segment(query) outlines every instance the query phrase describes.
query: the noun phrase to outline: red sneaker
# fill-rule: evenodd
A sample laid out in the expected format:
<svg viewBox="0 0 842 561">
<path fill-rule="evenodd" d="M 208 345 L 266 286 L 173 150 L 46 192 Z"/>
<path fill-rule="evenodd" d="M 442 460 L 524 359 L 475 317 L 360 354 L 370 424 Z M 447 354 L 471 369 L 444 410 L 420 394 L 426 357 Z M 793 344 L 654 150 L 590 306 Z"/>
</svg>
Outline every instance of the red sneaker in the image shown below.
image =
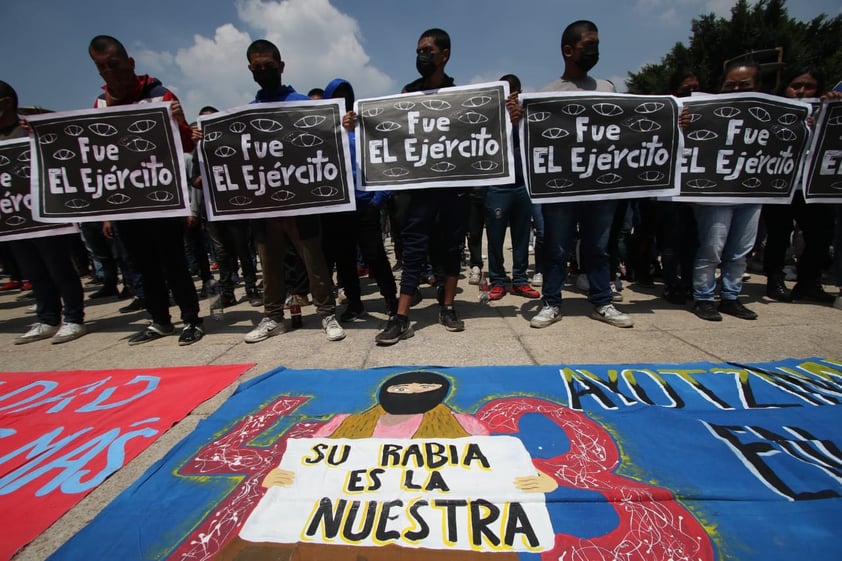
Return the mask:
<svg viewBox="0 0 842 561">
<path fill-rule="evenodd" d="M 23 282 L 20 287 L 22 291 L 27 291 L 32 290 L 32 286 L 31 282 L 27 281 L 23 281 Z"/>
<path fill-rule="evenodd" d="M 496 285 L 491 287 L 488 294 L 489 300 L 498 300 L 505 296 L 506 292 L 503 286 Z"/>
<path fill-rule="evenodd" d="M 16 290 L 21 288 L 22 284 L 20 281 L 10 280 L 0 286 L 0 291 Z"/>
<path fill-rule="evenodd" d="M 533 299 L 537 299 L 541 297 L 541 293 L 536 290 L 526 283 L 525 285 L 513 286 L 511 289 L 511 293 L 517 295 L 523 296 L 527 298 Z"/>
</svg>

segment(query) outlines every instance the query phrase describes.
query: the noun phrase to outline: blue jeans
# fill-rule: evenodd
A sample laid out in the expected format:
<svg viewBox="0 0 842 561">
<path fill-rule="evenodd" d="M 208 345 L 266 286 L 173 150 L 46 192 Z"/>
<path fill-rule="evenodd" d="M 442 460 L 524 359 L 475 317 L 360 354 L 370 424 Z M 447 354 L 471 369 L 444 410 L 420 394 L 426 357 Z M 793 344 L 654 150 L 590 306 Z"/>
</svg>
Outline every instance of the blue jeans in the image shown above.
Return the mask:
<svg viewBox="0 0 842 561">
<path fill-rule="evenodd" d="M 535 265 L 534 272 L 543 274 L 543 266 L 544 226 L 543 212 L 541 204 L 533 203 L 532 208 L 532 221 L 534 229 L 534 255 Z"/>
<path fill-rule="evenodd" d="M 697 205 L 694 209 L 697 225 L 699 244 L 694 265 L 693 280 L 694 301 L 713 301 L 716 284 L 715 272 L 720 263 L 722 268 L 722 280 L 721 299 L 726 300 L 736 300 L 741 292 L 743 275 L 746 269 L 746 260 L 753 247 L 757 232 L 761 209 L 761 205 L 753 204 L 742 204 L 738 205 Z"/>
<path fill-rule="evenodd" d="M 511 228 L 512 255 L 513 259 L 512 270 L 512 286 L 520 286 L 528 284 L 527 274 L 529 237 L 531 226 L 532 204 L 525 186 L 510 186 L 489 186 L 485 200 L 485 220 L 488 242 L 488 265 L 489 281 L 492 286 L 503 286 L 506 279 L 503 247 L 507 227 Z"/>
<path fill-rule="evenodd" d="M 545 304 L 552 306 L 560 306 L 562 299 L 561 293 L 567 274 L 567 262 L 575 254 L 576 238 L 576 226 L 578 222 L 581 241 L 580 249 L 585 266 L 589 285 L 589 301 L 597 307 L 611 303 L 610 274 L 610 258 L 606 250 L 617 201 L 590 201 L 567 203 L 542 203 L 544 223 L 544 257 L 543 266 L 544 283 L 542 287 L 542 294 Z"/>
</svg>

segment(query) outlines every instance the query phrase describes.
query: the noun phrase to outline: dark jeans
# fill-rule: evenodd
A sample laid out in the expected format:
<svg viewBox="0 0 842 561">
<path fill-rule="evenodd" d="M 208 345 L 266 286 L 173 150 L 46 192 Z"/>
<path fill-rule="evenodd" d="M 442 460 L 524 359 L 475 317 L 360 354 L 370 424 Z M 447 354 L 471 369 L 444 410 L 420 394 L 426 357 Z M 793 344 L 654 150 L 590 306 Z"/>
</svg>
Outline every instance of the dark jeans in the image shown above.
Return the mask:
<svg viewBox="0 0 842 561">
<path fill-rule="evenodd" d="M 616 201 L 593 201 L 591 202 L 557 203 L 542 203 L 545 230 L 544 243 L 545 256 L 544 267 L 544 283 L 542 287 L 542 294 L 545 304 L 552 306 L 560 306 L 562 299 L 561 293 L 567 274 L 567 262 L 575 254 L 576 226 L 578 222 L 581 240 L 580 251 L 589 283 L 589 300 L 595 307 L 611 303 L 610 274 L 610 259 L 606 249 L 616 206 Z"/>
<path fill-rule="evenodd" d="M 458 189 L 438 188 L 440 189 L 422 189 L 410 191 L 404 224 L 401 234 L 403 245 L 403 272 L 401 277 L 400 290 L 401 294 L 414 295 L 417 291 L 421 277 L 425 272 L 428 250 L 436 255 L 444 274 L 450 276 L 457 276 L 461 270 L 461 259 L 469 209 L 469 198 L 465 190 Z"/>
<path fill-rule="evenodd" d="M 488 239 L 488 275 L 491 286 L 503 286 L 506 279 L 504 263 L 505 261 L 503 247 L 507 227 L 511 229 L 512 256 L 512 286 L 520 286 L 528 284 L 527 272 L 528 262 L 528 249 L 532 212 L 532 204 L 525 186 L 521 185 L 517 186 L 492 186 L 488 188 L 485 200 L 485 220 Z"/>
<path fill-rule="evenodd" d="M 369 267 L 370 274 L 375 278 L 380 292 L 390 308 L 394 306 L 397 292 L 395 280 L 383 244 L 380 225 L 380 208 L 368 205 L 351 212 L 335 213 L 322 215 L 323 235 L 323 245 L 329 270 L 335 265 L 338 279 L 351 305 L 358 305 L 361 301 L 361 287 L 357 270 L 357 248 L 358 246 L 365 262 Z M 395 311 L 388 308 L 389 313 Z"/>
<path fill-rule="evenodd" d="M 36 300 L 36 314 L 40 322 L 54 326 L 61 324 L 63 312 L 64 322 L 81 324 L 84 320 L 83 290 L 80 279 L 72 260 L 72 245 L 79 234 L 58 235 L 10 242 L 15 257 L 24 275 L 32 284 Z"/>
<path fill-rule="evenodd" d="M 85 222 L 81 226 L 82 235 L 85 239 L 94 259 L 99 262 L 101 268 L 103 284 L 106 287 L 111 287 L 116 288 L 118 283 L 118 263 L 115 254 L 112 241 L 105 237 L 102 231 L 102 222 Z"/>
<path fill-rule="evenodd" d="M 205 228 L 203 224 L 198 224 L 192 227 L 186 227 L 184 236 L 185 254 L 188 261 L 188 268 L 195 265 L 198 271 L 198 275 L 203 282 L 209 281 L 212 277 L 206 242 Z"/>
<path fill-rule="evenodd" d="M 698 241 L 695 219 L 692 205 L 687 203 L 663 201 L 658 201 L 657 210 L 659 229 L 658 235 L 661 254 L 663 281 L 666 286 L 672 288 L 685 288 L 689 289 L 692 285 L 693 267 Z"/>
<path fill-rule="evenodd" d="M 193 324 L 199 322 L 199 304 L 197 294 L 188 267 L 184 249 L 184 218 L 160 218 L 155 219 L 119 221 L 118 225 L 120 236 L 129 256 L 142 278 L 146 308 L 155 323 L 170 324 L 168 287 L 171 291 L 180 310 L 182 322 Z"/>
<path fill-rule="evenodd" d="M 487 187 L 475 187 L 469 190 L 469 197 L 470 203 L 468 219 L 468 247 L 470 256 L 469 261 L 470 267 L 475 267 L 483 268 L 482 249 L 482 239 L 485 227 Z"/>
<path fill-rule="evenodd" d="M 230 221 L 212 221 L 207 223 L 207 230 L 214 246 L 217 259 L 219 278 L 222 293 L 233 296 L 234 292 L 233 272 L 235 260 L 239 261 L 246 290 L 250 291 L 256 287 L 256 269 L 250 245 L 251 232 L 248 220 L 234 220 Z"/>
</svg>

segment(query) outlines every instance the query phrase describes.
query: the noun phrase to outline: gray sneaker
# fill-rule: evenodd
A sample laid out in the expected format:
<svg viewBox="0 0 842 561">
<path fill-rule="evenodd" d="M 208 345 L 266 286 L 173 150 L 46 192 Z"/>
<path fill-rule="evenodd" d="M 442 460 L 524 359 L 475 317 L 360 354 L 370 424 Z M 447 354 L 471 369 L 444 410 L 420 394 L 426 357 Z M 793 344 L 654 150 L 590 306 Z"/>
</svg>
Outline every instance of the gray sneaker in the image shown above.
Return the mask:
<svg viewBox="0 0 842 561">
<path fill-rule="evenodd" d="M 530 326 L 534 328 L 543 328 L 553 324 L 561 320 L 562 318 L 559 307 L 557 306 L 552 306 L 544 304 L 543 308 L 539 312 L 539 313 L 530 320 Z"/>
<path fill-rule="evenodd" d="M 617 327 L 628 328 L 633 327 L 634 322 L 631 316 L 620 312 L 611 304 L 600 306 L 596 306 L 592 312 L 591 317 Z"/>
<path fill-rule="evenodd" d="M 14 344 L 19 345 L 28 343 L 53 337 L 60 329 L 58 325 L 52 326 L 45 323 L 37 323 L 23 335 L 18 337 L 14 340 Z"/>
<path fill-rule="evenodd" d="M 338 341 L 344 339 L 346 335 L 343 328 L 341 326 L 334 315 L 323 317 L 322 321 L 322 325 L 328 341 Z"/>
<path fill-rule="evenodd" d="M 263 341 L 271 337 L 284 333 L 285 329 L 283 322 L 278 322 L 268 317 L 264 317 L 259 324 L 255 328 L 245 335 L 244 340 L 247 343 L 255 343 Z"/>
<path fill-rule="evenodd" d="M 75 323 L 64 323 L 52 338 L 51 341 L 52 344 L 59 344 L 71 341 L 79 338 L 86 334 L 86 329 L 83 324 Z"/>
</svg>

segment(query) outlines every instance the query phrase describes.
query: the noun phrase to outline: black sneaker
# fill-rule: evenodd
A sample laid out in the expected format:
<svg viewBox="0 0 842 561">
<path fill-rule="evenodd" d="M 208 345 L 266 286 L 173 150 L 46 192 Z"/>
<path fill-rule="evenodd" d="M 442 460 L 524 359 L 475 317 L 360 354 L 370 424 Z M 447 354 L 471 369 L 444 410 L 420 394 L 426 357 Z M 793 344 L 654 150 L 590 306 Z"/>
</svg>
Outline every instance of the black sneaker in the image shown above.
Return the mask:
<svg viewBox="0 0 842 561">
<path fill-rule="evenodd" d="M 440 307 L 439 322 L 444 325 L 447 331 L 456 332 L 464 331 L 464 322 L 457 317 L 454 306 L 450 305 Z"/>
<path fill-rule="evenodd" d="M 200 322 L 195 324 L 188 324 L 183 330 L 178 340 L 179 346 L 185 346 L 190 345 L 201 340 L 204 334 L 203 326 Z"/>
<path fill-rule="evenodd" d="M 710 321 L 722 321 L 722 316 L 717 310 L 713 301 L 697 301 L 693 308 L 693 313 L 703 320 Z"/>
<path fill-rule="evenodd" d="M 119 296 L 120 292 L 115 285 L 103 285 L 100 289 L 90 294 L 89 297 L 91 299 L 99 299 Z"/>
<path fill-rule="evenodd" d="M 678 305 L 685 305 L 688 298 L 688 292 L 684 287 L 676 286 L 665 286 L 664 291 L 664 299 L 673 304 Z"/>
<path fill-rule="evenodd" d="M 137 345 L 153 341 L 173 333 L 175 328 L 172 324 L 158 324 L 153 322 L 142 331 L 129 338 L 128 343 L 130 345 Z"/>
<path fill-rule="evenodd" d="M 835 296 L 824 291 L 820 283 L 817 282 L 813 283 L 796 283 L 791 292 L 793 300 L 809 301 L 824 304 L 834 304 Z"/>
<path fill-rule="evenodd" d="M 744 306 L 739 300 L 722 300 L 719 306 L 719 313 L 730 315 L 745 320 L 753 320 L 757 319 L 758 315 Z"/>
<path fill-rule="evenodd" d="M 770 299 L 782 302 L 792 302 L 793 298 L 792 292 L 785 285 L 783 275 L 772 275 L 767 278 L 766 295 Z"/>
<path fill-rule="evenodd" d="M 360 318 L 365 315 L 365 308 L 361 302 L 354 304 L 348 304 L 348 305 L 339 317 L 339 322 L 344 323 L 353 321 L 356 319 Z"/>
<path fill-rule="evenodd" d="M 254 307 L 259 307 L 263 305 L 263 295 L 259 289 L 255 288 L 251 288 L 246 290 L 246 297 L 250 305 Z"/>
<path fill-rule="evenodd" d="M 408 318 L 405 316 L 394 315 L 389 317 L 385 329 L 375 336 L 375 342 L 379 345 L 383 346 L 392 345 L 403 339 L 411 338 L 414 334 Z"/>
<path fill-rule="evenodd" d="M 135 297 L 128 305 L 122 307 L 117 310 L 121 313 L 128 313 L 145 310 L 145 303 L 143 299 Z"/>
</svg>

